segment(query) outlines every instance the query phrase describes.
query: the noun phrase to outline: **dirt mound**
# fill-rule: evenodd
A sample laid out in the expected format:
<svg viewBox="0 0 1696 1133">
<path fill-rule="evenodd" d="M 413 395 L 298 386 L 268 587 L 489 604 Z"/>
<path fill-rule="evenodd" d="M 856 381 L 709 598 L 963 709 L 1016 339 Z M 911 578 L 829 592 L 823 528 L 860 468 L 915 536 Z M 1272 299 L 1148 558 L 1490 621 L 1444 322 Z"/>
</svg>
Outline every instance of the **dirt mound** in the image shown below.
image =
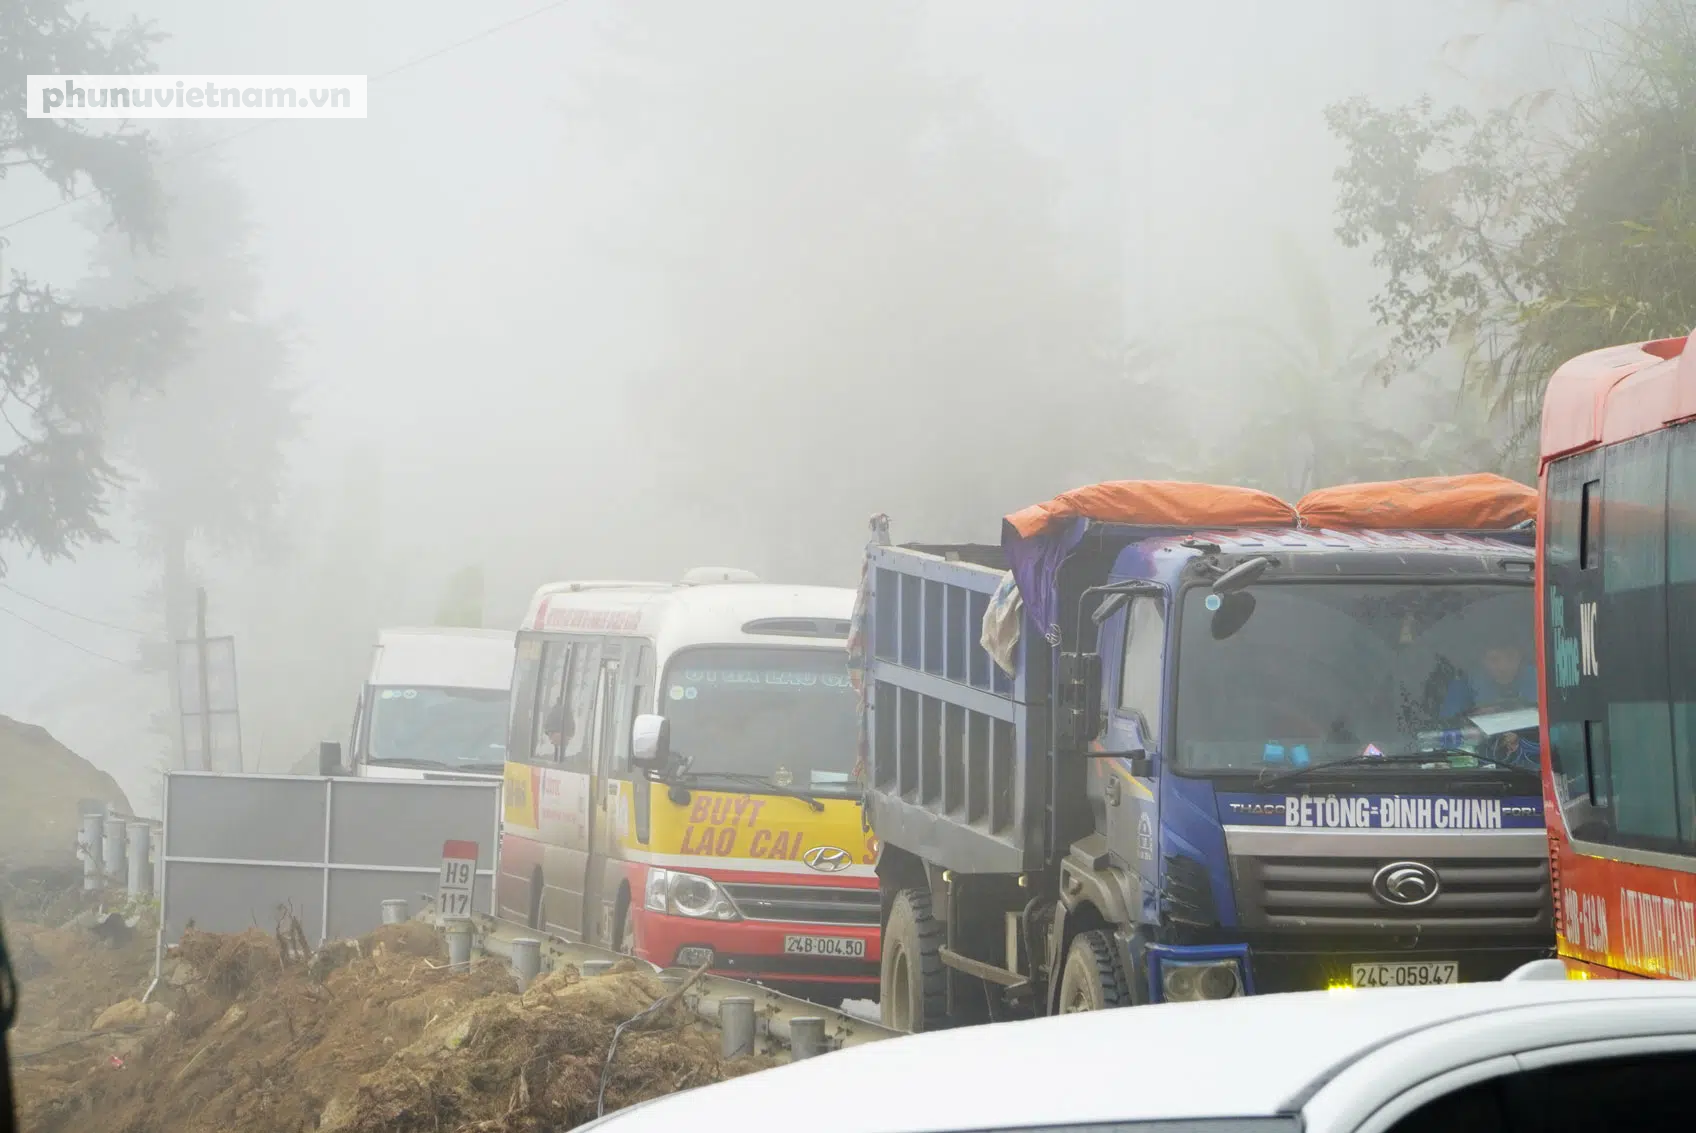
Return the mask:
<svg viewBox="0 0 1696 1133">
<path fill-rule="evenodd" d="M 137 1047 L 145 1030 L 158 1027 L 170 1009 L 162 1000 L 146 1007 L 138 1002 L 151 979 L 154 955 L 154 933 L 145 921 L 126 933 L 98 933 L 92 926 L 93 916 L 86 913 L 59 928 L 6 919 L 6 940 L 19 982 L 19 1015 L 9 1038 L 14 1082 L 20 1105 L 42 1105 L 79 1086 L 91 1066 L 121 1061 Z M 34 1129 L 27 1117 L 22 1128 Z"/>
<path fill-rule="evenodd" d="M 469 971 L 449 971 L 439 934 L 413 922 L 300 957 L 286 932 L 215 935 L 189 930 L 169 961 L 159 994 L 168 993 L 174 1007 L 165 1018 L 115 997 L 110 1018 L 127 1050 L 104 1045 L 51 1065 L 26 1060 L 17 1076 L 25 1127 L 36 1133 L 97 1129 L 121 1133 L 209 1133 L 237 1128 L 276 1133 L 320 1129 L 351 1133 L 455 1132 L 531 1133 L 572 1127 L 594 1117 L 603 1088 L 607 1110 L 768 1065 L 769 1058 L 720 1059 L 717 1035 L 667 996 L 667 988 L 634 964 L 586 981 L 571 968 L 546 976 L 521 995 L 504 960 L 480 958 Z"/>
<path fill-rule="evenodd" d="M 115 1003 L 143 994 L 152 975 L 156 939 L 150 925 L 139 925 L 123 939 L 104 938 L 79 921 L 60 928 L 6 919 L 6 940 L 19 982 L 19 1011 L 12 1038 L 15 1050 L 31 1051 L 91 1030 L 100 1014 Z"/>
<path fill-rule="evenodd" d="M 0 873 L 74 864 L 79 799 L 92 799 L 110 803 L 122 813 L 132 813 L 129 802 L 112 777 L 58 743 L 45 729 L 0 716 L 0 774 L 4 775 L 5 789 L 0 792 Z"/>
</svg>

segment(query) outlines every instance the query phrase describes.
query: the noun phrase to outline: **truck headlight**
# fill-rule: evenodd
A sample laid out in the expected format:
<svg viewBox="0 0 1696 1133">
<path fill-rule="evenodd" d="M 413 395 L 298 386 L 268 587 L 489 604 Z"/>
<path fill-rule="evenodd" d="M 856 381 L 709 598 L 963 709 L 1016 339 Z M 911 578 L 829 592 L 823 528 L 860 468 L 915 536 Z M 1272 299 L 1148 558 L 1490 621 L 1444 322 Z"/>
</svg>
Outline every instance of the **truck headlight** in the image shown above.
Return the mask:
<svg viewBox="0 0 1696 1133">
<path fill-rule="evenodd" d="M 644 903 L 646 909 L 667 914 L 726 921 L 739 919 L 739 914 L 723 890 L 712 879 L 691 873 L 662 869 L 650 869 L 646 877 Z"/>
<path fill-rule="evenodd" d="M 1182 961 L 1163 958 L 1160 963 L 1163 1000 L 1167 1002 L 1189 1002 L 1237 997 L 1244 993 L 1238 962 L 1234 959 L 1196 961 Z"/>
</svg>

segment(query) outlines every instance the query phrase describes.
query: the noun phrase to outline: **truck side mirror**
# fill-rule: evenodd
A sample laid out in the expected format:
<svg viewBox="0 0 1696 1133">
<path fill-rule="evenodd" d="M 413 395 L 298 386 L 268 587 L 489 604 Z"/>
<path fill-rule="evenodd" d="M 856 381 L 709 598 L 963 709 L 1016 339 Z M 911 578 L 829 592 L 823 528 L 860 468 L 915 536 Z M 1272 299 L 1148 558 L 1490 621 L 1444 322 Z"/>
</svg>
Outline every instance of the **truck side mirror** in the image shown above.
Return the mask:
<svg viewBox="0 0 1696 1133">
<path fill-rule="evenodd" d="M 1060 750 L 1066 753 L 1083 753 L 1100 733 L 1102 708 L 1101 659 L 1098 653 L 1062 652 L 1059 656 L 1059 675 L 1056 702 L 1056 724 Z"/>
<path fill-rule="evenodd" d="M 1241 563 L 1218 577 L 1212 585 L 1212 592 L 1222 595 L 1240 592 L 1259 579 L 1272 564 L 1272 560 L 1265 556 L 1257 556 Z"/>
<path fill-rule="evenodd" d="M 1123 759 L 1128 761 L 1130 774 L 1138 779 L 1152 777 L 1153 771 L 1152 759 L 1141 748 L 1128 751 L 1094 751 L 1087 753 L 1094 759 Z"/>
<path fill-rule="evenodd" d="M 632 733 L 631 763 L 635 768 L 650 773 L 664 774 L 672 763 L 672 755 L 669 745 L 669 720 L 664 716 L 652 714 L 637 715 L 633 722 Z"/>
<path fill-rule="evenodd" d="M 343 771 L 342 745 L 337 741 L 326 741 L 320 743 L 319 752 L 319 775 L 324 776 L 339 776 Z"/>
</svg>

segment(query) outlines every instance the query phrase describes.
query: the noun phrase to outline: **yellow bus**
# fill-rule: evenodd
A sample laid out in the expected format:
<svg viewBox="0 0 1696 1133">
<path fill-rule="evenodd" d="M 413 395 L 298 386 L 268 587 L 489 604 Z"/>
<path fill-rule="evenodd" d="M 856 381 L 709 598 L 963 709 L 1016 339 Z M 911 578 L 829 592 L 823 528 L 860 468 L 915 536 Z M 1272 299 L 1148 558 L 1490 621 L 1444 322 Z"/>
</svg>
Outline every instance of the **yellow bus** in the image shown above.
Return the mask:
<svg viewBox="0 0 1696 1133">
<path fill-rule="evenodd" d="M 829 1003 L 876 996 L 879 968 L 879 894 L 873 840 L 864 827 L 853 768 L 857 747 L 857 697 L 848 678 L 846 644 L 855 596 L 850 589 L 764 584 L 738 571 L 702 570 L 677 583 L 563 582 L 538 589 L 518 631 L 509 728 L 497 901 L 502 916 L 554 935 L 613 947 L 663 966 L 701 967 Z"/>
</svg>

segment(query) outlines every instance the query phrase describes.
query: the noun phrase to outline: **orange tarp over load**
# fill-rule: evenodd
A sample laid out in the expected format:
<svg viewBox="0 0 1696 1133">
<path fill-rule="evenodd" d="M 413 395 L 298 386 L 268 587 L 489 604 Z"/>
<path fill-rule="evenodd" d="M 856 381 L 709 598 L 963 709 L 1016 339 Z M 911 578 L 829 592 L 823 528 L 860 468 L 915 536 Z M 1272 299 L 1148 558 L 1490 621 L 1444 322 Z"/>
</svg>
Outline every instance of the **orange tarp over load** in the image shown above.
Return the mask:
<svg viewBox="0 0 1696 1133">
<path fill-rule="evenodd" d="M 1005 517 L 1006 524 L 1023 539 L 1039 535 L 1056 521 L 1080 516 L 1098 522 L 1145 526 L 1196 527 L 1294 526 L 1297 511 L 1270 493 L 1248 488 L 1176 481 L 1114 481 L 1078 488 L 1064 493 L 1047 502 L 1029 507 Z"/>
<path fill-rule="evenodd" d="M 1498 475 L 1481 473 L 1457 476 L 1431 477 L 1336 486 L 1312 491 L 1296 505 L 1303 526 L 1317 528 L 1434 531 L 1503 530 L 1536 517 L 1537 492 L 1532 488 Z"/>
</svg>

